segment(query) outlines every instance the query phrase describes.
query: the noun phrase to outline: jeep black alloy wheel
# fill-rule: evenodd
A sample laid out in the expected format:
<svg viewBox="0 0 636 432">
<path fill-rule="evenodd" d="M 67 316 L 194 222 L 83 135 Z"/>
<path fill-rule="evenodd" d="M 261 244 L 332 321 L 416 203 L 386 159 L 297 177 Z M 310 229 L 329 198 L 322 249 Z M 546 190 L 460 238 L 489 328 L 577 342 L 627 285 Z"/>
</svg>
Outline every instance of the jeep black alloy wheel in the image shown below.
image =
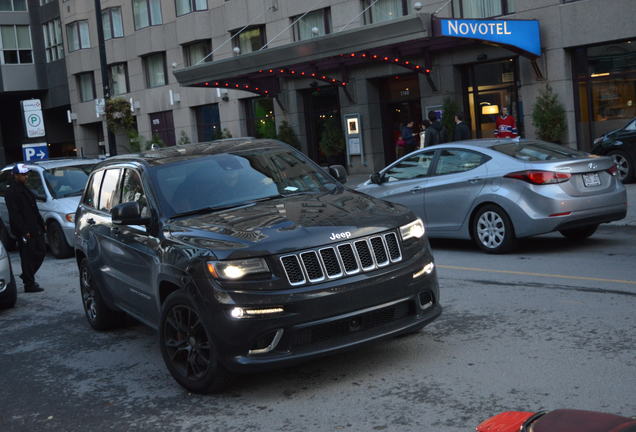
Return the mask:
<svg viewBox="0 0 636 432">
<path fill-rule="evenodd" d="M 91 284 L 91 278 L 87 265 L 82 265 L 80 271 L 80 285 L 83 303 L 87 319 L 91 324 L 96 321 L 97 315 L 97 308 L 95 302 L 95 293 L 94 289 Z"/>
<path fill-rule="evenodd" d="M 87 259 L 83 258 L 80 263 L 79 269 L 80 277 L 80 287 L 85 314 L 90 325 L 96 330 L 107 330 L 118 327 L 125 323 L 126 318 L 126 314 L 120 311 L 116 311 L 108 307 L 104 301 L 97 285 L 89 269 Z"/>
<path fill-rule="evenodd" d="M 180 290 L 170 295 L 166 300 L 162 311 L 160 331 L 160 346 L 165 363 L 174 378 L 185 388 L 196 393 L 205 393 L 219 391 L 224 387 L 228 376 L 227 372 L 218 362 L 216 349 L 208 331 L 198 312 L 187 295 Z"/>
</svg>

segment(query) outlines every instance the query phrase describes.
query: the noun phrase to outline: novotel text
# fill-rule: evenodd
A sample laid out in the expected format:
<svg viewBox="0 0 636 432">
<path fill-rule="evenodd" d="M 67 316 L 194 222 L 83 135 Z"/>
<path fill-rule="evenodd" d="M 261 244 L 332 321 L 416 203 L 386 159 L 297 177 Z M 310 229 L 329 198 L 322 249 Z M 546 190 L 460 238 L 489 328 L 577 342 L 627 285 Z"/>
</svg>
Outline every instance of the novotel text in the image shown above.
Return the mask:
<svg viewBox="0 0 636 432">
<path fill-rule="evenodd" d="M 468 35 L 472 34 L 491 35 L 509 35 L 513 34 L 508 30 L 507 22 L 495 23 L 494 22 L 488 23 L 469 23 L 454 21 L 448 21 L 448 29 L 449 35 Z"/>
</svg>

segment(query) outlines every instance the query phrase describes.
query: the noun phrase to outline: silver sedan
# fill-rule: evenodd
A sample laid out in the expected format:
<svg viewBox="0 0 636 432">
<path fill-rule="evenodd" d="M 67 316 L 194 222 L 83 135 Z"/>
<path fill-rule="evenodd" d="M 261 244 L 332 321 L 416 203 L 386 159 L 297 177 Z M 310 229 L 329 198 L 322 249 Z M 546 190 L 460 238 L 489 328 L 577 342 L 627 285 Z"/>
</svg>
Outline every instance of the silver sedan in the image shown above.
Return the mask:
<svg viewBox="0 0 636 432">
<path fill-rule="evenodd" d="M 409 154 L 386 167 L 355 189 L 367 194 L 390 201 L 406 205 L 425 221 L 428 235 L 433 238 L 472 239 L 482 250 L 492 253 L 501 253 L 514 249 L 515 239 L 556 231 L 573 240 L 580 240 L 591 236 L 600 224 L 624 218 L 627 210 L 626 190 L 617 177 L 617 170 L 611 159 L 581 152 L 562 146 L 534 140 L 488 140 L 484 139 L 449 143 L 425 148 Z"/>
</svg>

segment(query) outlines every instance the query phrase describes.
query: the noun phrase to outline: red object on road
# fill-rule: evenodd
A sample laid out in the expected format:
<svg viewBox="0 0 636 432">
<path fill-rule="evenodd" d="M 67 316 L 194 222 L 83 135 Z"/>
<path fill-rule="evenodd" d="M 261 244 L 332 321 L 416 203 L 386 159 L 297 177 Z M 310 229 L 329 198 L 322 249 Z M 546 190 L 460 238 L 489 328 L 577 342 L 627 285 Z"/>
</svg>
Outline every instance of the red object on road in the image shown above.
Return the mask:
<svg viewBox="0 0 636 432">
<path fill-rule="evenodd" d="M 636 419 L 600 412 L 564 409 L 560 409 L 545 413 L 519 412 L 510 411 L 502 413 L 488 419 L 475 428 L 477 432 L 636 432 Z"/>
<path fill-rule="evenodd" d="M 521 426 L 531 417 L 536 413 L 530 412 L 525 412 L 509 411 L 497 415 L 486 420 L 476 427 L 476 432 L 519 432 Z"/>
</svg>

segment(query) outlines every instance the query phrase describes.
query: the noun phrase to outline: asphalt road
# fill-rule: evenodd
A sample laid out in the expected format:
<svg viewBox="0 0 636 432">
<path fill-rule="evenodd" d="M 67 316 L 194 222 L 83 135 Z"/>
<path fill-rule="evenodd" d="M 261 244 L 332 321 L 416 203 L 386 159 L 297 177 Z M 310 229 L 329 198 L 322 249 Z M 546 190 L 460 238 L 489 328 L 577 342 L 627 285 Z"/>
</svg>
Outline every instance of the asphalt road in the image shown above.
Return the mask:
<svg viewBox="0 0 636 432">
<path fill-rule="evenodd" d="M 110 333 L 96 333 L 89 328 L 82 311 L 74 259 L 58 260 L 48 257 L 38 277 L 46 292 L 39 294 L 20 293 L 16 309 L 0 312 L 0 431 L 90 431 L 115 430 L 172 431 L 469 431 L 484 418 L 501 411 L 571 408 L 600 410 L 625 415 L 636 415 L 636 313 L 636 227 L 605 227 L 587 242 L 573 244 L 554 234 L 524 241 L 516 253 L 499 257 L 480 253 L 467 241 L 433 241 L 433 247 L 438 267 L 444 312 L 441 318 L 417 334 L 370 345 L 354 351 L 269 373 L 240 376 L 226 394 L 206 396 L 188 394 L 173 381 L 162 362 L 154 332 L 138 323 Z M 19 268 L 19 258 L 12 253 L 13 268 Z"/>
</svg>

